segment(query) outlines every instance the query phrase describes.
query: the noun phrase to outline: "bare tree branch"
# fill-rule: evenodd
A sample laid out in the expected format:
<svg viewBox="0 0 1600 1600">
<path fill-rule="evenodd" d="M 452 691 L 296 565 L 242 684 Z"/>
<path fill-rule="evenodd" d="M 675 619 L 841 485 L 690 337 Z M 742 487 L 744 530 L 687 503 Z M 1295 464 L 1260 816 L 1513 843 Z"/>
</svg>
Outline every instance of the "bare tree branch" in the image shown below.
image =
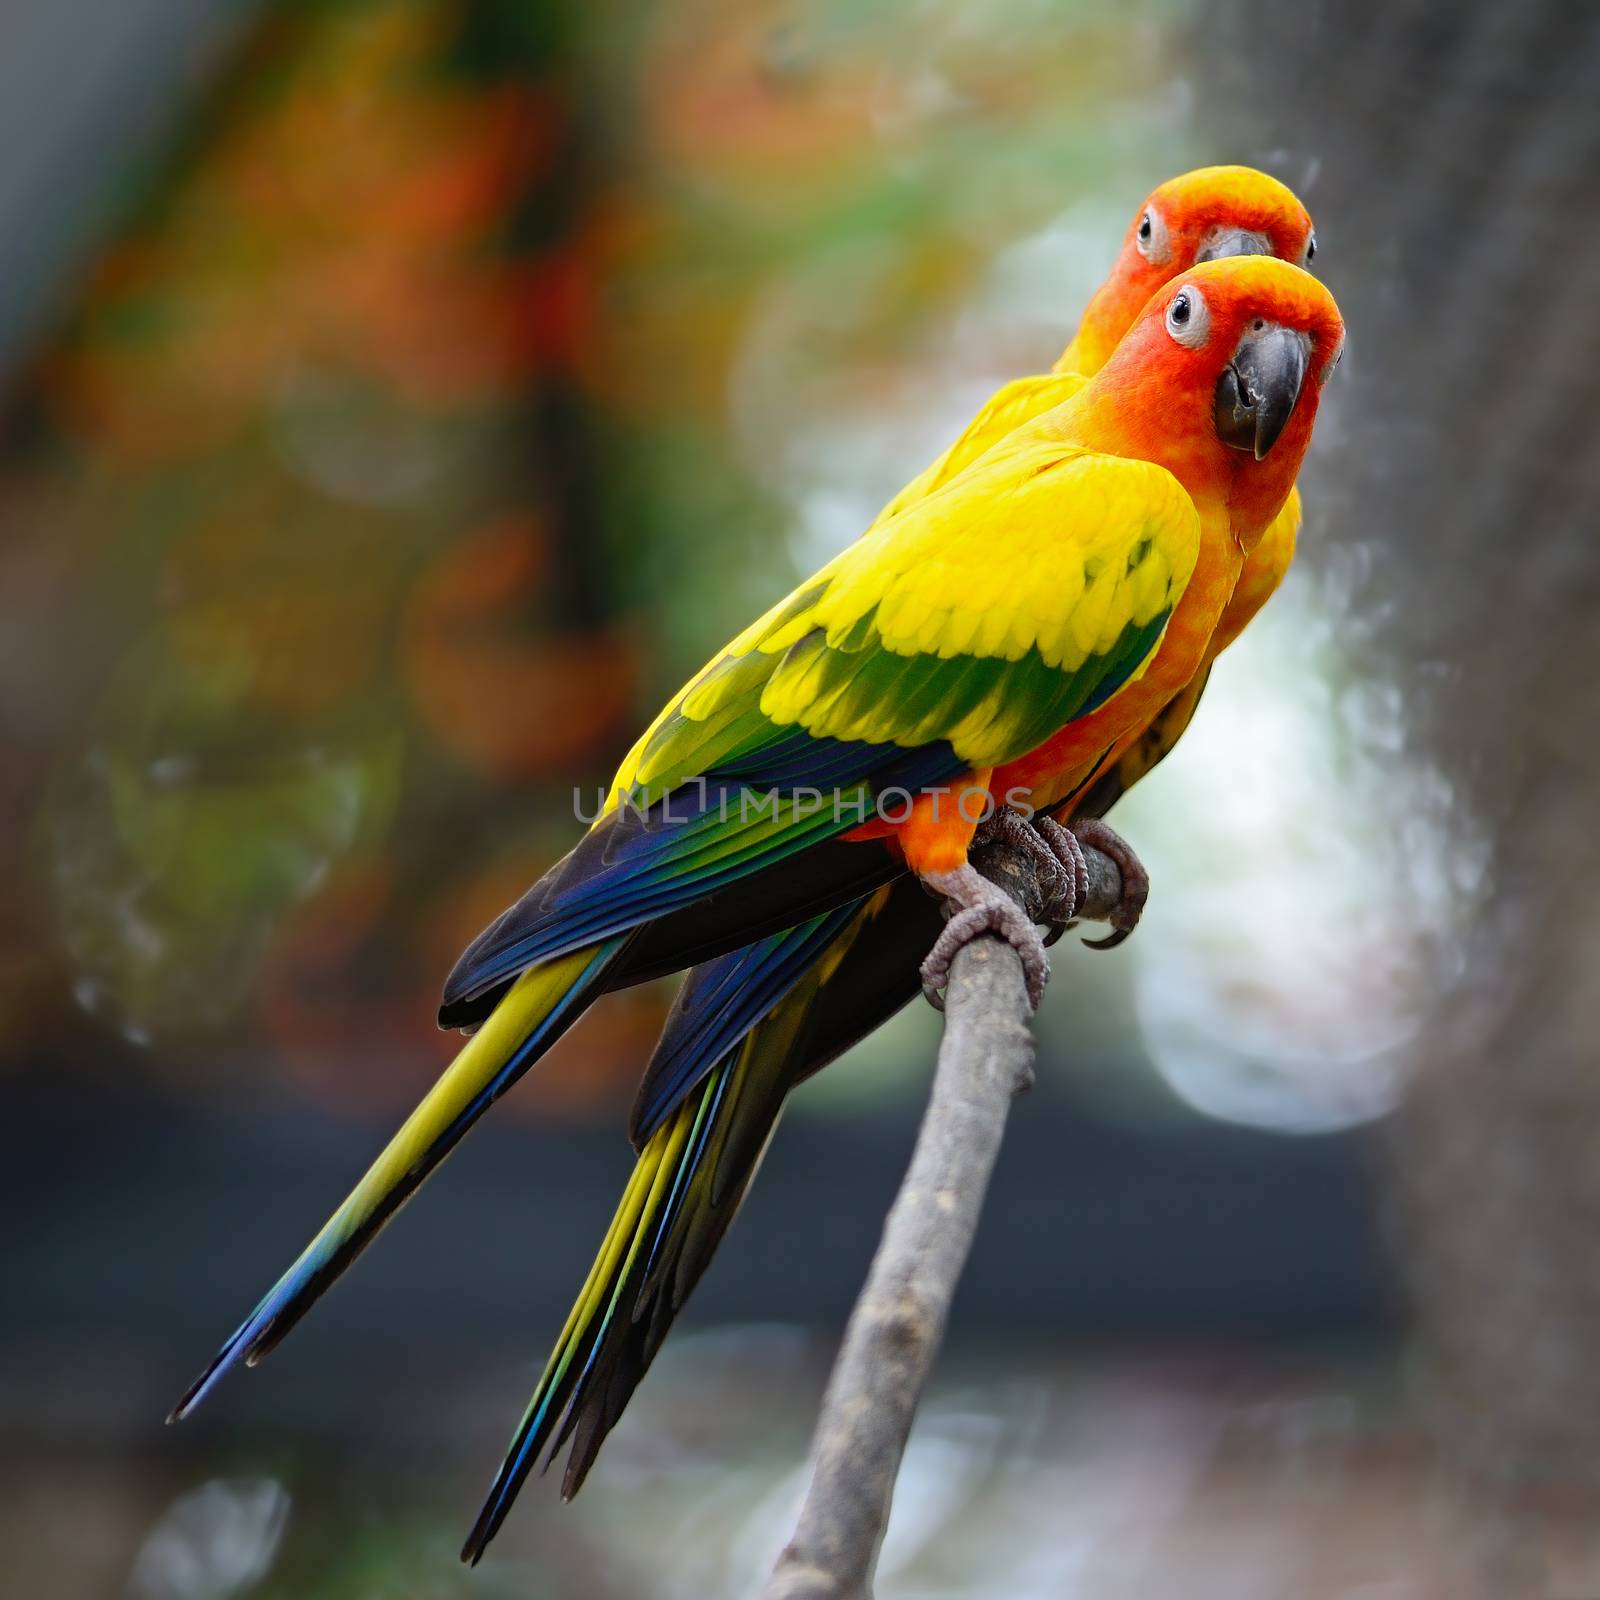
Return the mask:
<svg viewBox="0 0 1600 1600">
<path fill-rule="evenodd" d="M 1032 1085 L 1034 1046 L 1021 964 L 1009 946 L 993 937 L 978 940 L 957 954 L 947 991 L 945 1028 L 930 1099 L 909 1166 L 849 1323 L 825 1393 L 813 1445 L 813 1476 L 793 1535 L 777 1562 L 760 1600 L 870 1600 L 872 1578 L 906 1441 L 946 1325 L 955 1288 L 968 1256 L 1012 1100 Z M 1037 917 L 1041 898 L 1031 859 L 998 843 L 973 853 L 974 864 Z M 1105 920 L 1122 893 L 1118 868 L 1104 853 L 1088 849 L 1089 894 L 1083 917 Z"/>
</svg>

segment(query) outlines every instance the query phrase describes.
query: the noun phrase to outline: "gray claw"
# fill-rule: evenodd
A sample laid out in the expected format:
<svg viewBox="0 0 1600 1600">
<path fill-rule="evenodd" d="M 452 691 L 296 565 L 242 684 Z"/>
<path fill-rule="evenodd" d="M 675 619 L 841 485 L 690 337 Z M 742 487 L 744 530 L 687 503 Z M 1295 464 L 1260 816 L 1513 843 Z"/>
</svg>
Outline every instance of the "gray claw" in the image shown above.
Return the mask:
<svg viewBox="0 0 1600 1600">
<path fill-rule="evenodd" d="M 1080 912 L 1088 896 L 1088 870 L 1082 847 L 1075 834 L 1047 815 L 1039 815 L 1032 824 L 1049 850 L 1061 865 L 1064 882 L 1060 901 L 1052 908 L 1051 923 L 1064 929 Z"/>
<path fill-rule="evenodd" d="M 1088 948 L 1104 950 L 1114 948 L 1125 940 L 1137 926 L 1148 897 L 1150 886 L 1149 876 L 1136 854 L 1115 830 L 1098 818 L 1071 823 L 1070 831 L 1083 844 L 1100 850 L 1117 864 L 1121 878 L 1122 888 L 1121 898 L 1108 919 L 1114 932 L 1101 939 L 1083 941 Z"/>
<path fill-rule="evenodd" d="M 982 843 L 1001 842 L 1030 856 L 1034 862 L 1042 901 L 1051 914 L 1041 917 L 1042 921 L 1055 922 L 1054 909 L 1071 894 L 1070 866 L 1062 860 L 1050 842 L 1016 811 L 1001 806 L 980 825 L 977 837 Z M 1070 911 L 1064 920 L 1070 920 Z"/>
<path fill-rule="evenodd" d="M 994 933 L 1011 945 L 1020 959 L 1031 1006 L 1037 1011 L 1049 973 L 1049 962 L 1037 930 L 1012 898 L 967 864 L 950 872 L 927 874 L 923 881 L 958 908 L 950 917 L 920 969 L 923 992 L 936 1009 L 944 1009 L 940 993 L 948 983 L 950 967 L 956 953 L 975 938 Z"/>
</svg>

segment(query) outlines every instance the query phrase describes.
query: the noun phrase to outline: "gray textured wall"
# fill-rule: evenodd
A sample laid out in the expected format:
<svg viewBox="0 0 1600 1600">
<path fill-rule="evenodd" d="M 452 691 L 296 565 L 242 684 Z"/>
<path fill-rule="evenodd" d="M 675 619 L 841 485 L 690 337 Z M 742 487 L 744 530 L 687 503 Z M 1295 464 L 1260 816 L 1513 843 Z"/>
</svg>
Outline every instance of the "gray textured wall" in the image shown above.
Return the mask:
<svg viewBox="0 0 1600 1600">
<path fill-rule="evenodd" d="M 1217 11 L 1204 42 L 1247 142 L 1296 129 L 1288 166 L 1316 172 L 1310 203 L 1330 219 L 1324 267 L 1351 325 L 1338 479 L 1324 484 L 1310 560 L 1336 560 L 1360 575 L 1351 627 L 1356 661 L 1404 685 L 1411 746 L 1443 772 L 1436 826 L 1490 839 L 1492 896 L 1421 1048 L 1409 1106 L 1385 1131 L 1383 1161 L 1396 1255 L 1412 1288 L 1427 1382 L 1454 1466 L 1496 1501 L 1479 1576 L 1490 1594 L 1578 1593 L 1600 1579 L 1592 1532 L 1600 1454 L 1600 848 L 1600 270 L 1600 8 L 1575 0 L 1472 6 L 1425 0 L 1292 7 L 1245 0 Z M 1538 1508 L 1577 1508 L 1580 1578 L 1549 1590 L 1556 1542 L 1524 1536 Z"/>
</svg>

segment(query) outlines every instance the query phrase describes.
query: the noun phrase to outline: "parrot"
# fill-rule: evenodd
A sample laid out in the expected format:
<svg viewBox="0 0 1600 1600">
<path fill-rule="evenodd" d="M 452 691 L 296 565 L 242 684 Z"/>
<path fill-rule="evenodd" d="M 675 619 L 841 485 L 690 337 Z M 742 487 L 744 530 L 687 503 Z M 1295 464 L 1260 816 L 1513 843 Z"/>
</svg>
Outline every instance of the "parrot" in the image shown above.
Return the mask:
<svg viewBox="0 0 1600 1600">
<path fill-rule="evenodd" d="M 1157 289 L 1098 373 L 852 544 L 745 630 L 669 701 L 621 764 L 604 812 L 568 854 L 470 944 L 447 979 L 438 1020 L 470 1033 L 459 1054 L 349 1196 L 178 1401 L 172 1420 L 187 1414 L 231 1368 L 264 1359 L 487 1110 L 605 990 L 772 945 L 773 962 L 750 969 L 717 1018 L 763 1013 L 785 994 L 796 929 L 812 928 L 824 951 L 867 897 L 906 879 L 945 899 L 953 911 L 922 966 L 932 984 L 964 942 L 992 930 L 1017 948 L 1035 1004 L 1048 967 L 1038 929 L 966 859 L 982 816 L 1024 799 L 1040 812 L 1063 802 L 1195 679 L 1248 556 L 1287 501 L 1311 437 L 1321 392 L 1343 346 L 1343 322 L 1329 291 L 1299 267 L 1267 254 L 1200 261 Z M 655 1085 L 634 1180 L 511 1450 L 463 1554 L 478 1559 L 544 1443 L 554 1452 L 578 1429 L 573 1460 L 587 1466 L 621 1404 L 592 1385 L 609 1334 L 639 1320 L 682 1251 L 679 1227 L 721 1224 L 684 1208 L 692 1177 L 715 1184 L 706 1141 L 715 1123 L 722 1147 L 738 1129 L 716 1117 L 728 1070 Z"/>
<path fill-rule="evenodd" d="M 842 917 L 837 913 L 693 969 L 683 984 L 640 1086 L 629 1128 L 641 1158 L 527 1415 L 526 1425 L 564 1372 L 559 1358 L 586 1349 L 585 1375 L 542 1414 L 580 1413 L 562 1494 L 574 1494 L 741 1205 L 790 1092 L 916 996 L 918 962 L 941 934 L 943 912 L 912 875 L 876 889 Z M 1199 261 L 1267 253 L 1309 268 L 1318 248 L 1311 217 L 1291 189 L 1248 166 L 1200 168 L 1163 183 L 1135 211 L 1112 269 L 1050 373 L 1017 379 L 998 390 L 949 449 L 887 504 L 871 526 L 877 528 L 968 466 L 1009 431 L 1069 397 L 1104 363 L 1153 290 Z M 1145 727 L 1128 736 L 1079 792 L 1041 821 L 1097 819 L 1172 749 L 1194 714 L 1215 656 L 1236 638 L 1285 577 L 1294 554 L 1302 512 L 1296 489 L 1248 556 L 1197 674 Z M 656 1251 L 660 1263 L 639 1290 L 634 1317 L 612 1319 L 604 1339 L 590 1342 L 633 1235 L 658 1224 L 667 1194 L 650 1188 L 663 1160 L 671 1170 L 678 1223 Z M 1129 884 L 1129 916 L 1103 945 L 1121 942 L 1145 892 L 1142 868 L 1109 831 L 1086 840 L 1110 849 Z M 706 1088 L 663 1118 L 662 1100 L 703 1076 Z M 513 1465 L 526 1441 L 520 1432 L 506 1463 Z M 488 1505 L 504 1497 L 499 1480 Z"/>
</svg>

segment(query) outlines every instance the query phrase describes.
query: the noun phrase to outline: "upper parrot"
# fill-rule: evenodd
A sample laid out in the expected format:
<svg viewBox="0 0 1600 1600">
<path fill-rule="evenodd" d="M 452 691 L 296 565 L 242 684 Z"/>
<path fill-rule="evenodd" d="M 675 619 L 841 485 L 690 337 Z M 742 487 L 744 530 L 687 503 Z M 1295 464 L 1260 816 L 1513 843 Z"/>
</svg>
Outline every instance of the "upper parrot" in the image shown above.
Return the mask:
<svg viewBox="0 0 1600 1600">
<path fill-rule="evenodd" d="M 1314 278 L 1270 256 L 1197 264 L 1154 295 L 1102 370 L 1073 396 L 1024 424 L 825 567 L 731 643 L 666 707 L 618 772 L 614 804 L 575 849 L 473 943 L 448 980 L 440 1020 L 478 1030 L 351 1195 L 178 1404 L 180 1416 L 232 1365 L 264 1356 L 479 1117 L 605 987 L 672 970 L 840 910 L 909 869 L 958 908 L 934 960 L 979 928 L 996 926 L 1019 947 L 1036 990 L 1044 970 L 1037 932 L 965 860 L 982 805 L 1020 795 L 1048 807 L 1094 775 L 1104 752 L 1143 726 L 1196 676 L 1245 558 L 1289 497 L 1343 333 L 1336 305 Z M 617 1236 L 628 1270 L 648 1271 L 675 1218 L 673 1163 L 656 1162 L 662 1212 L 653 1238 Z M 528 1462 L 519 1451 L 475 1535 L 474 1554 L 496 1526 Z M 607 1288 L 600 1264 L 587 1301 Z M 605 1295 L 609 1322 L 622 1280 Z"/>
</svg>

